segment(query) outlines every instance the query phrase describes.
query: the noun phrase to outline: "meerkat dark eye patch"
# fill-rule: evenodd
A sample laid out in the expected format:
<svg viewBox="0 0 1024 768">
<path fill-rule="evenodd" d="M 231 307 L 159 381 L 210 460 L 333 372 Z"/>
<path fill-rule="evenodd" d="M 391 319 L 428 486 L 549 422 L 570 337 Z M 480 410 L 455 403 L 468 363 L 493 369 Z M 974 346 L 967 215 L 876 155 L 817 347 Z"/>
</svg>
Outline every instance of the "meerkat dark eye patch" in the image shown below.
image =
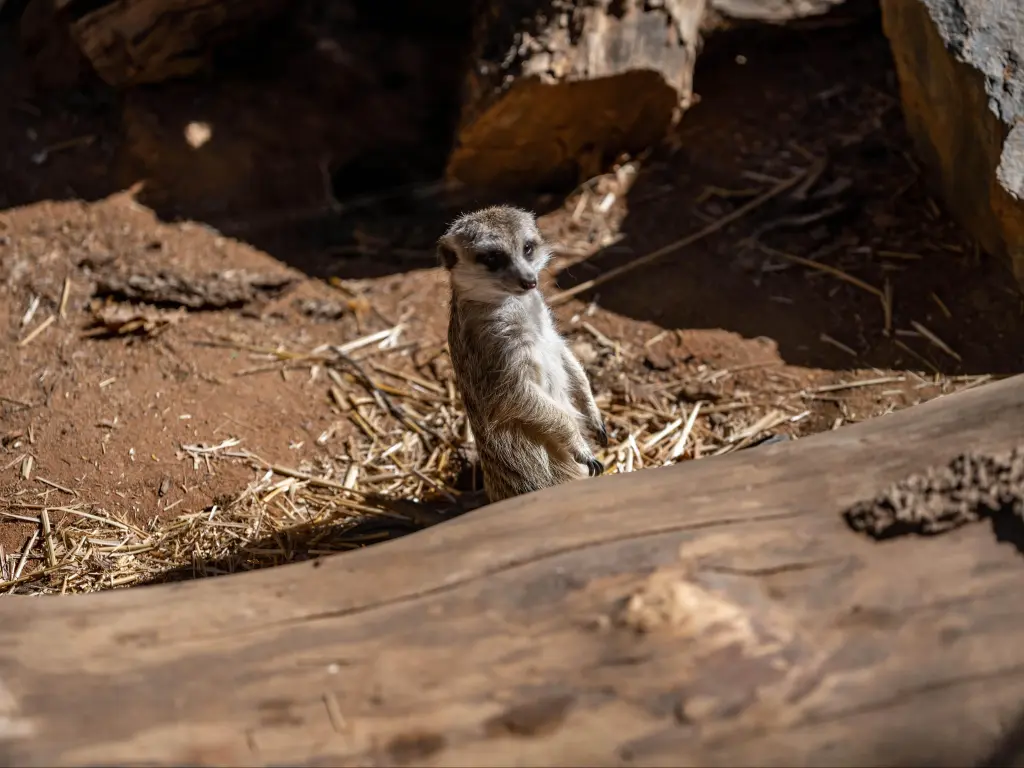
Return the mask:
<svg viewBox="0 0 1024 768">
<path fill-rule="evenodd" d="M 511 260 L 507 253 L 499 249 L 488 249 L 477 252 L 476 261 L 490 271 L 497 271 L 506 267 L 510 264 Z"/>
<path fill-rule="evenodd" d="M 536 243 L 533 241 L 527 241 L 523 247 L 523 251 L 524 257 L 528 259 L 532 259 L 536 249 Z"/>
</svg>

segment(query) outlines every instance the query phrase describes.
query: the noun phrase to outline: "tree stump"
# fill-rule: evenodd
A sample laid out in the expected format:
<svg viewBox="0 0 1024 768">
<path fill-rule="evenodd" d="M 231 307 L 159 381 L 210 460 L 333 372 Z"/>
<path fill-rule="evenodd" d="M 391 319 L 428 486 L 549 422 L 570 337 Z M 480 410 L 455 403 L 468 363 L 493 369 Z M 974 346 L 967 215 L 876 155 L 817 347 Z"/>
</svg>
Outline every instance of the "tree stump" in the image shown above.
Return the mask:
<svg viewBox="0 0 1024 768">
<path fill-rule="evenodd" d="M 448 177 L 473 185 L 532 186 L 570 182 L 596 174 L 619 153 L 641 151 L 660 141 L 688 104 L 705 0 L 553 0 L 486 0 L 478 17 L 455 145 L 447 166 Z"/>
</svg>

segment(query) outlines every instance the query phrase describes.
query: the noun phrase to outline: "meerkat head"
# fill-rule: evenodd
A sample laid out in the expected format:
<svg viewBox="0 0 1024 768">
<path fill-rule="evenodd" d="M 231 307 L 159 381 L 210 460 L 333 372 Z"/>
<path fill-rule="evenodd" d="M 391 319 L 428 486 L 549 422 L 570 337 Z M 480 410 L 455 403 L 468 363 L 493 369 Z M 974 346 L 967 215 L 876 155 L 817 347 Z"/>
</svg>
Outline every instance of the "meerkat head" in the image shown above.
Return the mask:
<svg viewBox="0 0 1024 768">
<path fill-rule="evenodd" d="M 453 288 L 465 298 L 490 303 L 500 302 L 509 296 L 521 296 L 537 288 L 539 272 L 546 266 L 550 258 L 550 251 L 539 231 L 533 213 L 509 206 L 495 206 L 462 215 L 449 227 L 438 243 L 438 255 L 442 265 L 450 272 Z"/>
</svg>

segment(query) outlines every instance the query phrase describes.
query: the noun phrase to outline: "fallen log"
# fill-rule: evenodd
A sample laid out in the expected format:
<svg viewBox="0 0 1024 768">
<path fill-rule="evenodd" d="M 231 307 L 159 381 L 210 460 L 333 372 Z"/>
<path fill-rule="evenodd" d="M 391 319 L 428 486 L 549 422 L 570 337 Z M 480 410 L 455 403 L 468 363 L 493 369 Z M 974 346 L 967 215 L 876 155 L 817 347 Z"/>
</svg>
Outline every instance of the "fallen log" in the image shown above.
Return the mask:
<svg viewBox="0 0 1024 768">
<path fill-rule="evenodd" d="M 79 597 L 7 600 L 0 604 L 0 764 L 26 766 L 101 765 L 759 765 L 1008 765 L 1016 742 L 1006 734 L 1024 701 L 1024 565 L 1020 525 L 973 523 L 933 537 L 902 536 L 880 543 L 849 527 L 840 512 L 909 474 L 949 461 L 964 450 L 991 452 L 1010 450 L 1024 434 L 1024 375 L 790 443 L 635 474 L 584 480 L 491 506 L 402 539 L 350 553 L 254 573 Z"/>
<path fill-rule="evenodd" d="M 481 3 L 464 90 L 463 104 L 455 144 L 447 165 L 448 177 L 472 185 L 531 186 L 572 182 L 599 174 L 618 153 L 642 151 L 660 141 L 692 97 L 692 76 L 706 0 L 585 0 L 579 1 L 491 0 Z"/>
<path fill-rule="evenodd" d="M 239 36 L 253 24 L 267 21 L 288 5 L 287 0 L 111 0 L 83 3 L 72 0 L 51 0 L 56 13 L 74 16 L 70 24 L 70 34 L 97 72 L 108 84 L 119 87 L 149 83 L 195 74 L 207 66 L 216 45 Z"/>
</svg>

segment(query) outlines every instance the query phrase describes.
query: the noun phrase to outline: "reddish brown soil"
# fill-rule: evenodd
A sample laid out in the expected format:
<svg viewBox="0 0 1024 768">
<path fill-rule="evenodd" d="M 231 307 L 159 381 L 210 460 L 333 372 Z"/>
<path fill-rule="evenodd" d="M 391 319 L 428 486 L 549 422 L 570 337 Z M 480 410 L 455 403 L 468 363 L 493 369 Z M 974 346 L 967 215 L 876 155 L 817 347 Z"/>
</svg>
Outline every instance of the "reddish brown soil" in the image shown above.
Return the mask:
<svg viewBox="0 0 1024 768">
<path fill-rule="evenodd" d="M 154 516 L 200 510 L 246 486 L 252 470 L 225 462 L 198 471 L 178 454 L 182 443 L 215 443 L 230 437 L 269 461 L 293 466 L 344 444 L 344 428 L 322 446 L 315 439 L 336 420 L 323 379 L 311 380 L 308 371 L 258 371 L 246 352 L 208 345 L 224 337 L 256 347 L 309 350 L 321 343 L 340 343 L 405 319 L 404 339 L 427 351 L 443 344 L 446 318 L 444 277 L 431 265 L 430 242 L 445 225 L 447 212 L 357 221 L 360 243 L 403 229 L 401 258 L 378 253 L 357 261 L 337 255 L 338 232 L 330 225 L 251 228 L 246 240 L 227 238 L 200 223 L 163 223 L 114 178 L 122 136 L 118 101 L 102 92 L 71 96 L 34 93 L 7 40 L 0 40 L 0 207 L 0 500 L 43 498 L 55 505 L 71 499 L 41 478 L 141 524 Z M 570 321 L 596 298 L 596 307 L 587 319 L 603 335 L 644 349 L 644 342 L 670 330 L 632 364 L 651 381 L 690 381 L 702 368 L 735 369 L 720 387 L 722 396 L 746 393 L 764 403 L 808 387 L 915 371 L 896 384 L 838 391 L 806 402 L 811 416 L 782 430 L 800 435 L 875 416 L 971 383 L 957 374 L 1009 374 L 1024 371 L 1024 304 L 1003 269 L 977 250 L 924 191 L 903 128 L 885 41 L 877 29 L 850 28 L 803 35 L 733 33 L 709 44 L 696 79 L 702 102 L 687 115 L 679 131 L 679 151 L 652 156 L 626 200 L 615 202 L 596 234 L 621 222 L 622 242 L 587 259 L 564 258 L 552 271 L 576 261 L 558 280 L 563 289 L 698 229 L 738 204 L 706 190 L 766 188 L 745 171 L 784 178 L 816 157 L 830 158 L 821 184 L 850 184 L 841 219 L 764 233 L 759 240 L 773 248 L 833 265 L 876 287 L 891 281 L 895 330 L 906 331 L 914 320 L 932 330 L 960 356 L 959 362 L 918 335 L 885 336 L 879 298 L 857 287 L 801 266 L 772 267 L 762 251 L 742 244 L 769 221 L 795 212 L 768 207 L 742 222 L 559 308 L 558 315 L 575 336 L 589 338 Z M 113 264 L 138 273 L 169 266 L 186 277 L 233 269 L 293 276 L 290 289 L 240 308 L 193 312 L 158 337 L 99 339 L 84 336 L 95 269 Z M 348 295 L 317 278 L 341 274 L 374 310 L 325 322 L 301 313 L 296 300 L 344 301 Z M 572 219 L 576 198 L 550 198 L 544 229 L 574 249 L 588 237 Z M 31 527 L 8 520 L 0 524 L 0 541 L 8 553 L 20 550 Z M 65 279 L 72 285 L 65 316 L 22 347 L 18 343 L 58 308 Z M 42 148 L 87 135 L 92 142 L 55 151 L 41 163 L 33 159 Z M 20 456 L 35 457 L 31 479 L 22 479 Z M 856 357 L 822 341 L 822 332 L 854 350 Z M 20 326 L 34 296 L 42 297 L 32 321 Z M 611 383 L 594 370 L 597 392 Z M 898 338 L 921 358 L 893 343 Z"/>
</svg>

